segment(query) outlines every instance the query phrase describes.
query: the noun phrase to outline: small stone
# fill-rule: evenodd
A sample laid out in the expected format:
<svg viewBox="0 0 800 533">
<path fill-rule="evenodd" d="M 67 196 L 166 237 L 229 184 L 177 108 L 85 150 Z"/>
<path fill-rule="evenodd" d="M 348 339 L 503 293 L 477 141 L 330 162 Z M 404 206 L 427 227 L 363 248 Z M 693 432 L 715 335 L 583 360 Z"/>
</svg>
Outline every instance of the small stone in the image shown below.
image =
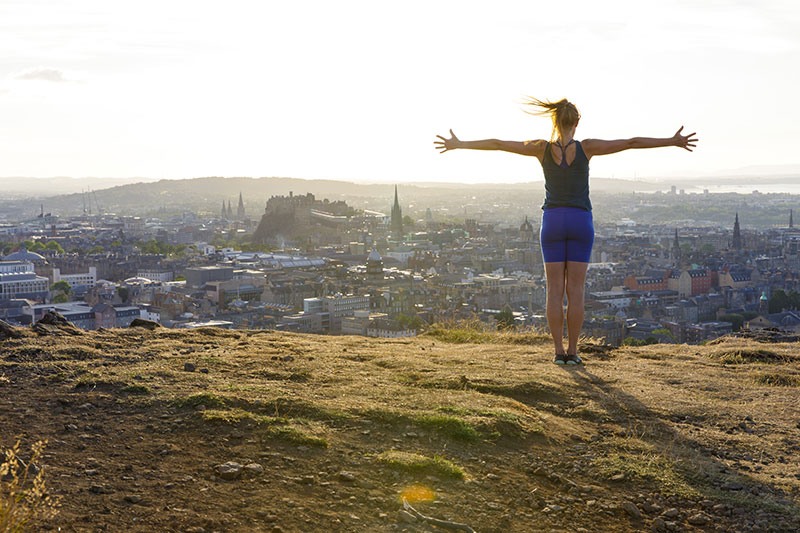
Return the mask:
<svg viewBox="0 0 800 533">
<path fill-rule="evenodd" d="M 689 517 L 687 520 L 689 524 L 696 525 L 704 525 L 711 521 L 710 520 L 709 517 L 702 513 L 698 513 Z"/>
<path fill-rule="evenodd" d="M 662 518 L 658 517 L 653 520 L 651 531 L 654 533 L 660 533 L 666 530 L 666 522 Z"/>
<path fill-rule="evenodd" d="M 207 374 L 209 373 L 209 369 L 207 368 L 202 368 L 198 371 L 205 374 Z"/>
<path fill-rule="evenodd" d="M 78 430 L 78 427 L 74 424 L 66 424 L 65 427 L 66 430 L 70 431 L 74 431 Z"/>
<path fill-rule="evenodd" d="M 347 471 L 343 471 L 339 473 L 338 478 L 341 481 L 349 482 L 353 482 L 355 479 L 355 474 L 352 472 Z"/>
<path fill-rule="evenodd" d="M 306 475 L 301 477 L 301 483 L 307 485 L 311 485 L 315 483 L 315 477 L 312 475 Z"/>
<path fill-rule="evenodd" d="M 244 468 L 247 474 L 252 476 L 256 476 L 261 474 L 264 470 L 263 465 L 256 463 L 250 463 L 246 465 L 245 464 Z"/>
<path fill-rule="evenodd" d="M 622 481 L 625 479 L 625 475 L 622 473 L 618 473 L 620 474 L 616 474 L 610 477 L 610 480 L 613 481 L 617 482 Z"/>
<path fill-rule="evenodd" d="M 641 514 L 638 508 L 634 503 L 630 502 L 624 502 L 621 507 L 627 514 L 636 519 L 641 519 Z"/>
<path fill-rule="evenodd" d="M 86 469 L 88 470 L 84 470 L 84 475 L 91 476 L 96 475 L 98 474 L 98 470 L 94 469 Z"/>
<path fill-rule="evenodd" d="M 138 504 L 142 501 L 142 497 L 140 495 L 136 494 L 129 494 L 124 497 L 124 501 L 128 503 L 134 504 Z"/>
<path fill-rule="evenodd" d="M 673 519 L 678 517 L 679 513 L 678 509 L 674 508 L 670 508 L 662 514 L 663 517 L 669 519 Z"/>
<path fill-rule="evenodd" d="M 92 486 L 91 484 L 89 491 L 96 494 L 107 494 L 111 492 L 108 488 L 103 485 L 97 484 L 93 484 Z"/>
<path fill-rule="evenodd" d="M 196 366 L 192 363 L 187 362 L 184 366 L 184 371 L 190 372 L 194 372 L 196 368 Z"/>
<path fill-rule="evenodd" d="M 561 511 L 565 509 L 566 508 L 557 504 L 550 504 L 543 509 L 544 512 L 556 512 Z"/>
<path fill-rule="evenodd" d="M 653 514 L 658 513 L 662 511 L 662 507 L 656 504 L 646 503 L 642 504 L 642 509 L 646 512 L 650 514 Z"/>
<path fill-rule="evenodd" d="M 403 521 L 407 523 L 413 523 L 417 520 L 415 516 L 407 511 L 403 510 L 400 511 L 400 516 Z"/>
<path fill-rule="evenodd" d="M 496 474 L 492 473 L 488 473 L 486 476 L 487 479 L 494 480 L 500 479 L 500 476 Z"/>
<path fill-rule="evenodd" d="M 232 480 L 236 479 L 241 475 L 242 471 L 242 466 L 235 462 L 227 462 L 217 466 L 217 471 L 221 478 L 227 480 Z"/>
</svg>

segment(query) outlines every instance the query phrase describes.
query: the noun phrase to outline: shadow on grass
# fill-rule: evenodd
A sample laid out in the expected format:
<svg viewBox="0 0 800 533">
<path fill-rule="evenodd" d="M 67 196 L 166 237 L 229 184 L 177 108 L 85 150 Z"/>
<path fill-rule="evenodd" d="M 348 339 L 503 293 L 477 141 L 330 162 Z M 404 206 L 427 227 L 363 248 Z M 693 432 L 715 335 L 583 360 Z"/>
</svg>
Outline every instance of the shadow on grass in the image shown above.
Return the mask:
<svg viewBox="0 0 800 533">
<path fill-rule="evenodd" d="M 690 500 L 709 499 L 727 503 L 738 509 L 761 510 L 779 514 L 796 530 L 800 530 L 800 506 L 775 484 L 765 483 L 729 467 L 712 455 L 704 445 L 675 429 L 633 395 L 614 387 L 582 366 L 563 369 L 607 414 L 627 430 L 627 435 L 613 443 L 617 452 L 600 459 L 595 465 L 608 474 L 621 473 L 640 482 L 650 483 L 665 496 L 678 496 Z M 623 416 L 628 418 L 625 422 L 618 421 Z"/>
</svg>

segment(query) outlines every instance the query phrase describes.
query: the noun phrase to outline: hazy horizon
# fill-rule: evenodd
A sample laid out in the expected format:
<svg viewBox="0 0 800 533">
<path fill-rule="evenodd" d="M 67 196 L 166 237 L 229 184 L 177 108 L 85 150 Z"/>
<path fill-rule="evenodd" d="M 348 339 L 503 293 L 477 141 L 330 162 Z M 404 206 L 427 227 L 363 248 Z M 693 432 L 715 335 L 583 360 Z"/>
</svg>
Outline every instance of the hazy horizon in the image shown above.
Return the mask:
<svg viewBox="0 0 800 533">
<path fill-rule="evenodd" d="M 542 177 L 538 161 L 510 154 L 460 151 L 439 155 L 433 148 L 434 137 L 452 128 L 463 139 L 494 137 L 519 140 L 550 137 L 549 120 L 522 113 L 523 96 L 556 99 L 565 96 L 577 104 L 583 116 L 576 137 L 671 136 L 680 125 L 697 132 L 701 142 L 693 154 L 673 147 L 593 158 L 592 176 L 622 179 L 673 179 L 759 165 L 798 165 L 793 149 L 800 140 L 800 110 L 790 105 L 800 74 L 786 65 L 800 64 L 800 7 L 787 1 L 646 4 L 630 1 L 595 3 L 577 0 L 567 16 L 559 11 L 545 12 L 530 2 L 507 2 L 490 6 L 475 2 L 406 3 L 402 8 L 370 2 L 235 3 L 222 9 L 210 2 L 143 2 L 128 6 L 91 0 L 72 4 L 41 0 L 0 5 L 0 45 L 15 52 L 0 59 L 0 101 L 3 174 L 14 176 L 146 176 L 152 179 L 179 179 L 200 176 L 277 176 L 381 182 L 435 181 L 468 183 L 488 179 L 504 182 L 534 181 Z"/>
</svg>

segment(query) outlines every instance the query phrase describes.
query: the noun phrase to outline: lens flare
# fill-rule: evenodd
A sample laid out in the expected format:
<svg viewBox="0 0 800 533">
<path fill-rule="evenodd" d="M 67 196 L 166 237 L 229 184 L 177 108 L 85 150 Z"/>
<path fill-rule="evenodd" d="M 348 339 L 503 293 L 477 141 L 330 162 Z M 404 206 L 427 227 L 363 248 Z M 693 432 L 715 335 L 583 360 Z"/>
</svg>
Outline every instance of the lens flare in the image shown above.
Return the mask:
<svg viewBox="0 0 800 533">
<path fill-rule="evenodd" d="M 407 487 L 401 492 L 400 496 L 401 502 L 404 497 L 409 503 L 433 501 L 435 498 L 435 492 L 430 488 L 420 484 L 415 484 Z"/>
</svg>

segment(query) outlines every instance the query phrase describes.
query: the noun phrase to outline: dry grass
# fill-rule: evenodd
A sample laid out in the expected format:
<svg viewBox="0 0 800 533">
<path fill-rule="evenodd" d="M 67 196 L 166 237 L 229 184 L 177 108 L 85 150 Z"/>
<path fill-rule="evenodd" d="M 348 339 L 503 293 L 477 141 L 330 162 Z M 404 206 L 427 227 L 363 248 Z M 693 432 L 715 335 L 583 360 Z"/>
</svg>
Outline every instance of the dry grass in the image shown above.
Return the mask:
<svg viewBox="0 0 800 533">
<path fill-rule="evenodd" d="M 262 331 L 113 330 L 68 337 L 29 337 L 1 341 L 0 376 L 40 385 L 41 395 L 29 404 L 33 410 L 58 396 L 69 399 L 74 414 L 87 397 L 97 406 L 107 399 L 122 415 L 107 416 L 102 423 L 111 433 L 129 412 L 151 417 L 150 423 L 171 433 L 152 432 L 154 438 L 184 438 L 190 466 L 231 459 L 232 449 L 251 459 L 270 452 L 302 461 L 321 455 L 320 463 L 304 464 L 296 476 L 347 467 L 338 461 L 370 459 L 357 476 L 390 492 L 396 489 L 383 485 L 387 472 L 450 479 L 500 472 L 505 487 L 474 483 L 458 484 L 467 520 L 488 532 L 502 520 L 500 514 L 477 515 L 472 501 L 504 500 L 510 491 L 529 493 L 537 482 L 524 472 L 540 457 L 576 462 L 567 452 L 576 442 L 583 445 L 581 469 L 564 474 L 586 484 L 608 483 L 612 497 L 635 497 L 637 493 L 736 502 L 736 495 L 717 489 L 736 473 L 765 495 L 758 504 L 770 507 L 787 494 L 800 498 L 800 481 L 790 474 L 800 469 L 800 408 L 795 401 L 798 371 L 797 344 L 767 345 L 736 339 L 707 346 L 659 345 L 611 349 L 586 341 L 581 345 L 584 367 L 564 368 L 552 364 L 550 339 L 535 333 L 494 332 L 468 327 L 452 331 L 440 326 L 415 339 L 369 339 L 348 336 L 330 337 Z M 384 525 L 363 517 L 378 515 L 365 495 L 361 530 L 380 530 Z M 54 433 L 60 439 L 74 438 L 60 423 Z M 286 495 L 296 501 L 314 497 L 306 492 Z M 188 361 L 209 373 L 183 371 Z M 292 484 L 272 483 L 273 490 L 291 491 Z M 623 485 L 607 481 L 616 474 L 625 474 Z M 627 520 L 607 531 L 628 531 Z M 214 445 L 218 455 L 197 457 Z M 524 530 L 524 523 L 514 522 L 506 530 Z M 277 470 L 289 472 L 295 463 L 287 462 Z M 329 499 L 316 501 L 317 506 L 335 506 Z M 187 503 L 198 494 L 186 488 Z M 72 518 L 90 514 L 82 507 Z M 98 407 L 89 416 L 106 416 Z M 539 494 L 552 490 L 540 484 Z M 309 449 L 294 455 L 299 446 Z"/>
<path fill-rule="evenodd" d="M 20 533 L 27 530 L 31 521 L 35 519 L 44 520 L 54 517 L 57 512 L 57 501 L 48 494 L 44 477 L 44 469 L 39 466 L 42 456 L 45 443 L 37 442 L 32 447 L 30 456 L 26 462 L 20 455 L 19 448 L 20 444 L 18 440 L 15 445 L 9 449 L 5 450 L 3 461 L 0 465 L 0 533 Z"/>
</svg>

